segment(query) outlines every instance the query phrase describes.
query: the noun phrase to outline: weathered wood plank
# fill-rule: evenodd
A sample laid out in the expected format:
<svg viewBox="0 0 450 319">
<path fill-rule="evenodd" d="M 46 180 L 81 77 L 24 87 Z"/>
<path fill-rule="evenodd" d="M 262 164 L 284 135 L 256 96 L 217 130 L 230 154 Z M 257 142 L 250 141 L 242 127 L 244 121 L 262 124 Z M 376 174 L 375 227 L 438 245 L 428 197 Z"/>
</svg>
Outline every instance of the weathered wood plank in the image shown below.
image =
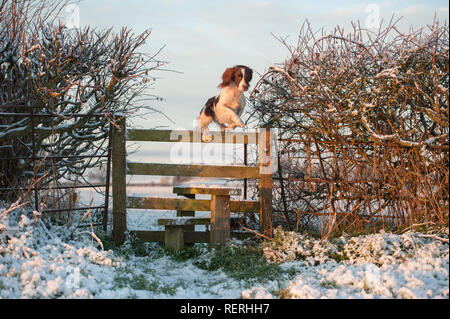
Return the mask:
<svg viewBox="0 0 450 319">
<path fill-rule="evenodd" d="M 191 216 L 180 216 L 169 218 L 162 218 L 158 219 L 158 225 L 178 225 L 189 226 L 202 225 L 206 225 L 211 223 L 211 216 L 210 215 L 206 216 L 199 217 Z M 243 220 L 243 216 L 239 216 L 238 214 L 230 214 L 230 226 L 238 227 Z M 195 228 L 191 229 L 187 229 L 194 232 Z M 184 228 L 186 231 L 186 226 Z"/>
<path fill-rule="evenodd" d="M 195 211 L 177 210 L 177 217 L 183 217 L 187 216 L 194 217 L 195 215 Z M 185 231 L 195 231 L 195 225 L 186 225 L 184 228 Z M 194 199 L 195 199 L 196 194 L 184 194 L 183 196 L 187 198 Z"/>
<path fill-rule="evenodd" d="M 259 223 L 260 221 L 260 231 L 268 237 L 272 237 L 272 198 L 273 181 L 272 178 L 272 168 L 273 166 L 271 152 L 271 133 L 270 128 L 261 127 L 259 136 L 260 142 L 258 147 L 259 155 L 259 166 L 260 170 L 259 187 L 260 213 Z"/>
<path fill-rule="evenodd" d="M 126 155 L 125 136 L 126 130 L 125 117 L 117 121 L 119 128 L 114 128 L 112 146 L 112 182 L 113 204 L 113 236 L 115 244 L 119 247 L 125 241 L 126 221 Z"/>
<path fill-rule="evenodd" d="M 165 238 L 164 240 L 166 249 L 171 250 L 179 251 L 183 249 L 184 249 L 184 234 L 183 227 L 180 225 L 166 225 L 165 228 Z"/>
<path fill-rule="evenodd" d="M 169 176 L 187 176 L 210 177 L 217 177 L 240 178 L 238 179 L 247 178 L 259 178 L 259 168 L 255 167 L 236 165 L 225 166 L 213 165 L 187 164 L 174 164 L 152 163 L 147 163 L 127 162 L 127 174 L 132 175 L 146 175 Z"/>
<path fill-rule="evenodd" d="M 241 189 L 239 188 L 223 188 L 201 187 L 180 187 L 176 186 L 172 189 L 174 193 L 180 195 L 187 194 L 191 194 L 222 195 L 240 195 L 241 193 Z"/>
<path fill-rule="evenodd" d="M 127 208 L 142 209 L 157 209 L 172 210 L 195 211 L 210 211 L 210 200 L 191 199 L 173 198 L 145 197 L 139 197 L 127 196 Z M 230 211 L 232 212 L 253 213 L 258 212 L 260 203 L 257 201 L 252 201 L 248 200 L 244 201 L 234 200 L 230 200 Z"/>
<path fill-rule="evenodd" d="M 199 181 L 189 182 L 177 185 L 173 187 L 173 193 L 181 195 L 186 196 L 186 194 L 206 194 L 210 195 L 214 194 L 219 195 L 241 195 L 241 185 L 236 180 L 220 178 L 221 179 L 211 179 Z"/>
<path fill-rule="evenodd" d="M 195 211 L 209 211 L 210 207 L 210 201 L 208 200 L 189 199 L 175 198 L 144 197 L 136 197 L 129 196 L 127 199 L 127 208 L 148 209 L 157 209 L 172 210 Z"/>
<path fill-rule="evenodd" d="M 244 200 L 231 200 L 230 203 L 230 211 L 235 213 L 239 212 L 244 213 L 254 213 L 259 211 L 259 207 L 260 203 L 258 201 Z"/>
<path fill-rule="evenodd" d="M 196 217 L 184 216 L 186 217 L 168 218 L 164 218 L 158 219 L 158 225 L 175 226 L 196 225 L 203 225 L 210 224 L 210 217 Z"/>
<path fill-rule="evenodd" d="M 211 225 L 210 244 L 211 246 L 220 245 L 224 245 L 230 237 L 230 195 L 212 195 L 211 204 Z"/>
<path fill-rule="evenodd" d="M 139 129 L 128 129 L 127 134 L 127 141 L 141 141 L 164 142 L 175 142 L 198 143 L 222 143 L 245 144 L 258 144 L 258 132 L 237 132 L 231 131 L 227 132 L 215 131 L 210 132 L 210 135 L 214 138 L 209 142 L 205 142 L 201 140 L 201 131 L 183 130 L 161 130 Z"/>
</svg>

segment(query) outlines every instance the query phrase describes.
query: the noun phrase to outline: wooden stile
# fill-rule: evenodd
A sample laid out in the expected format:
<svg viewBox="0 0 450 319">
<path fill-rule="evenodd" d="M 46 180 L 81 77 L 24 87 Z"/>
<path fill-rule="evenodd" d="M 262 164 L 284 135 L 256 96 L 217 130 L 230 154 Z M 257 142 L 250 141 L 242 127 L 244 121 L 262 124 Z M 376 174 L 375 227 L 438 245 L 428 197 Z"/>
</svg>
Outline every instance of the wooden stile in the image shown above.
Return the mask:
<svg viewBox="0 0 450 319">
<path fill-rule="evenodd" d="M 125 117 L 117 121 L 119 128 L 114 128 L 112 146 L 112 178 L 113 200 L 113 237 L 116 245 L 120 245 L 125 241 L 126 223 L 126 208 L 177 210 L 177 216 L 192 216 L 197 211 L 211 211 L 211 232 L 194 232 L 193 226 L 189 223 L 182 225 L 166 225 L 168 231 L 131 231 L 143 240 L 163 242 L 167 236 L 166 241 L 169 248 L 179 250 L 186 243 L 202 242 L 223 243 L 230 237 L 230 212 L 259 213 L 260 219 L 260 228 L 264 235 L 271 237 L 272 231 L 272 197 L 271 144 L 270 129 L 261 128 L 256 132 L 211 132 L 213 139 L 210 143 L 257 144 L 260 156 L 258 166 L 236 165 L 209 165 L 187 164 L 146 163 L 126 162 L 126 141 L 173 142 L 202 143 L 200 131 L 178 130 L 164 130 L 126 129 Z M 184 190 L 180 194 L 186 198 L 126 197 L 126 174 L 134 175 L 179 176 L 220 177 L 242 179 L 250 178 L 259 180 L 259 197 L 257 201 L 240 200 L 230 200 L 229 194 L 212 194 L 211 200 L 199 200 Z M 231 232 L 232 236 L 242 238 L 250 235 L 240 232 Z"/>
</svg>

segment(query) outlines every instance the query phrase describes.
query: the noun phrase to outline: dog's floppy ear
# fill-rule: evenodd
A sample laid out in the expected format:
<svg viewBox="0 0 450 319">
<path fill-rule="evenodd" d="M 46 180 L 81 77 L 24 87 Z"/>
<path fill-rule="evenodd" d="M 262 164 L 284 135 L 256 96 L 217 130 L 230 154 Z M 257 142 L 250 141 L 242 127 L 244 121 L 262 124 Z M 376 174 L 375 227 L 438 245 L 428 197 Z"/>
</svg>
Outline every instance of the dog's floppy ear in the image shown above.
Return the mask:
<svg viewBox="0 0 450 319">
<path fill-rule="evenodd" d="M 252 79 L 253 75 L 253 70 L 250 68 L 246 67 L 245 75 L 246 79 L 245 79 L 248 84 Z"/>
<path fill-rule="evenodd" d="M 240 68 L 244 68 L 245 70 L 245 80 L 248 84 L 252 79 L 253 75 L 253 70 L 250 68 L 244 65 L 238 65 L 235 67 Z"/>
<path fill-rule="evenodd" d="M 222 83 L 217 87 L 222 88 L 229 85 L 234 79 L 235 67 L 231 67 L 226 69 L 222 76 Z"/>
</svg>

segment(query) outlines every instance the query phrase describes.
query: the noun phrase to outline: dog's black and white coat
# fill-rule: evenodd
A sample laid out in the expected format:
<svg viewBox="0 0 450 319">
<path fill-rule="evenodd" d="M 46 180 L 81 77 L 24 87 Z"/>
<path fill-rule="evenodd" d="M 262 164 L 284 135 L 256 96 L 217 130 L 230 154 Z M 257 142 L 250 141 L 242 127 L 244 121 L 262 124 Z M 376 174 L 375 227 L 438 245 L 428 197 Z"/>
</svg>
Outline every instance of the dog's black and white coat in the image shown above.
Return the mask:
<svg viewBox="0 0 450 319">
<path fill-rule="evenodd" d="M 233 129 L 236 127 L 244 127 L 244 124 L 240 118 L 244 110 L 246 102 L 244 94 L 249 88 L 253 73 L 252 69 L 243 65 L 238 65 L 226 69 L 222 76 L 222 83 L 217 87 L 221 88 L 219 95 L 210 98 L 201 111 L 197 120 L 202 132 L 202 138 L 205 142 L 211 140 L 211 136 L 209 136 L 208 126 L 213 121 L 217 123 L 221 128 L 223 130 Z"/>
</svg>

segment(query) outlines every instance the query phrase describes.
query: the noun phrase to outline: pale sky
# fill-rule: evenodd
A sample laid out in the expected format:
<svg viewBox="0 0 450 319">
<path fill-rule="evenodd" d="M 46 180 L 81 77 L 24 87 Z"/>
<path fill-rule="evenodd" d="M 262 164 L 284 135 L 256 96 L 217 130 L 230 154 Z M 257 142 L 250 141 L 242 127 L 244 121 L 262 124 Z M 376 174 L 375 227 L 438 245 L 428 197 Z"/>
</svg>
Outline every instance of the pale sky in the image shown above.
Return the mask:
<svg viewBox="0 0 450 319">
<path fill-rule="evenodd" d="M 210 0 L 83 0 L 80 5 L 80 21 L 82 26 L 87 25 L 101 29 L 113 27 L 117 30 L 124 26 L 131 28 L 136 34 L 148 29 L 152 29 L 152 33 L 147 43 L 141 50 L 147 53 L 153 53 L 165 46 L 158 58 L 170 63 L 165 67 L 182 73 L 162 72 L 153 75 L 161 77 L 150 92 L 164 98 L 163 102 L 149 101 L 150 105 L 160 110 L 175 121 L 175 125 L 158 115 L 137 121 L 137 125 L 148 128 L 165 125 L 171 128 L 179 128 L 192 129 L 192 124 L 208 98 L 217 94 L 221 76 L 225 68 L 238 64 L 243 64 L 255 69 L 253 84 L 270 65 L 281 62 L 288 56 L 288 52 L 272 35 L 285 37 L 289 35 L 288 42 L 295 43 L 300 27 L 306 19 L 310 22 L 314 30 L 322 28 L 328 31 L 339 25 L 350 31 L 351 21 L 367 22 L 371 3 L 375 4 L 385 25 L 394 13 L 396 17 L 403 17 L 399 25 L 404 31 L 411 27 L 418 28 L 432 23 L 435 13 L 442 24 L 448 21 L 449 7 L 447 1 L 439 0 L 425 1 L 413 0 L 371 1 L 330 0 L 320 1 L 287 0 L 277 1 L 239 0 L 217 1 Z"/>
</svg>

